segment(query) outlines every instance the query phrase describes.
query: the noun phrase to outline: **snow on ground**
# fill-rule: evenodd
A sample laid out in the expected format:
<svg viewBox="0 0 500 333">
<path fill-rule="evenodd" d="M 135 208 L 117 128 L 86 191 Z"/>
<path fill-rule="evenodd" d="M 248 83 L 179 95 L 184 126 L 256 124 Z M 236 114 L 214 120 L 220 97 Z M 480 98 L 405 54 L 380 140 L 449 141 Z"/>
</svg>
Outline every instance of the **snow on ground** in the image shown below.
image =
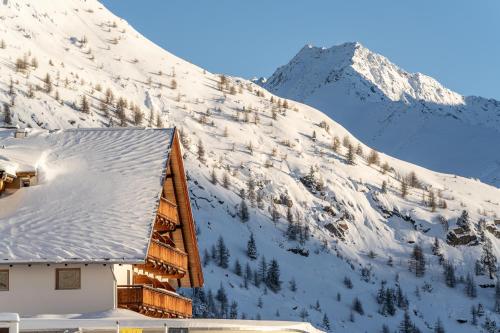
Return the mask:
<svg viewBox="0 0 500 333">
<path fill-rule="evenodd" d="M 375 298 L 382 280 L 392 289 L 399 285 L 408 298 L 410 318 L 425 332 L 440 318 L 448 332 L 480 332 L 480 326 L 471 326 L 470 308 L 482 302 L 486 312 L 479 321 L 494 317 L 493 288 L 479 288 L 476 299 L 465 296 L 463 282 L 453 289 L 445 286 L 441 265 L 429 249 L 435 236 L 439 239 L 444 258 L 456 266 L 457 278 L 473 271 L 475 262 L 481 253 L 481 246 L 455 248 L 445 244 L 446 233 L 440 221 L 444 219 L 454 228 L 458 216 L 467 208 L 474 228 L 482 217 L 490 224 L 500 213 L 499 189 L 474 180 L 428 170 L 380 153 L 380 165 L 366 163 L 370 148 L 359 141 L 340 125 L 316 109 L 289 100 L 284 108 L 284 101 L 246 80 L 209 73 L 166 52 L 145 39 L 124 21 L 112 15 L 96 1 L 62 0 L 33 2 L 11 0 L 1 6 L 0 40 L 5 40 L 5 49 L 0 49 L 0 101 L 10 103 L 14 94 L 13 122 L 25 126 L 50 129 L 61 128 L 117 126 L 120 122 L 115 103 L 121 96 L 127 100 L 125 125 L 134 126 L 132 109 L 140 108 L 144 118 L 135 122 L 143 125 L 176 126 L 181 130 L 193 208 L 198 227 L 201 253 L 210 252 L 221 235 L 230 251 L 229 269 L 219 267 L 212 259 L 204 267 L 207 292 L 224 288 L 230 301 L 238 302 L 238 317 L 289 320 L 306 320 L 320 327 L 326 314 L 334 332 L 378 332 L 385 322 L 394 332 L 401 320 L 404 311 L 399 308 L 394 316 L 381 315 Z M 261 284 L 257 286 L 234 273 L 236 258 L 244 269 L 248 262 L 253 275 L 263 257 L 279 261 L 281 290 L 275 293 Z M 408 260 L 414 244 L 422 244 L 427 262 L 426 276 L 418 278 L 408 270 Z M 300 222 L 303 236 L 307 227 L 310 237 L 302 242 L 286 237 L 288 205 L 295 230 Z M 421 186 L 409 189 L 405 199 L 400 195 L 401 179 L 414 171 Z M 246 245 L 251 232 L 255 236 L 259 260 L 246 258 Z M 431 192 L 448 207 L 433 211 L 426 203 Z M 312 166 L 314 184 L 324 184 L 322 190 L 313 190 L 303 183 Z M 354 165 L 347 162 L 348 151 L 342 141 L 364 151 L 354 156 Z M 249 210 L 249 221 L 240 221 L 243 188 Z M 364 308 L 364 316 L 351 310 L 354 297 L 359 297 Z M 326 228 L 348 226 L 343 240 Z M 29 69 L 16 72 L 15 65 L 25 54 Z M 500 242 L 486 231 L 498 256 Z M 81 98 L 85 95 L 90 105 L 88 113 L 82 111 Z M 107 88 L 113 92 L 114 99 L 105 105 Z M 346 288 L 343 282 L 346 277 L 352 279 L 353 289 Z M 488 283 L 486 276 L 476 276 L 476 283 Z M 331 145 L 337 138 L 341 142 L 336 153 Z M 48 72 L 52 85 L 42 82 Z M 295 280 L 298 289 L 290 288 L 290 280 Z M 389 166 L 387 173 L 381 167 L 385 161 Z M 366 117 L 366 129 L 373 119 Z M 385 180 L 388 192 L 381 190 Z M 344 106 L 340 98 L 336 107 Z M 390 256 L 394 265 L 387 265 Z M 460 318 L 469 321 L 460 325 Z M 37 58 L 37 66 L 30 65 Z"/>
</svg>

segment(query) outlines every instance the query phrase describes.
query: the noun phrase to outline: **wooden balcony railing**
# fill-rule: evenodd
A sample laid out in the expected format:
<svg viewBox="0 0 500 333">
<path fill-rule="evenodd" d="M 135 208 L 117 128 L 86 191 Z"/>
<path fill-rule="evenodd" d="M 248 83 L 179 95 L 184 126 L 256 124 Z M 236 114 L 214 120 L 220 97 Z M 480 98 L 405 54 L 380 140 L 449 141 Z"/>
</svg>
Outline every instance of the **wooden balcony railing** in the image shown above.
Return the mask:
<svg viewBox="0 0 500 333">
<path fill-rule="evenodd" d="M 145 264 L 133 265 L 138 269 L 154 275 L 158 275 L 170 278 L 182 278 L 187 273 L 188 267 L 188 258 L 186 253 L 179 249 L 153 239 L 150 244 L 147 259 Z"/>
<path fill-rule="evenodd" d="M 152 239 L 148 253 L 148 258 L 173 266 L 182 270 L 187 271 L 188 269 L 188 258 L 186 253 L 179 249 Z"/>
<path fill-rule="evenodd" d="M 154 288 L 142 285 L 132 285 L 128 286 L 117 286 L 118 307 L 132 310 L 148 316 L 166 318 L 188 318 L 192 316 L 192 304 L 191 300 L 169 291 Z"/>
<path fill-rule="evenodd" d="M 179 222 L 177 207 L 177 205 L 175 204 L 163 197 L 161 197 L 158 211 L 159 215 L 164 217 L 170 221 L 175 223 L 176 224 L 180 223 Z"/>
</svg>

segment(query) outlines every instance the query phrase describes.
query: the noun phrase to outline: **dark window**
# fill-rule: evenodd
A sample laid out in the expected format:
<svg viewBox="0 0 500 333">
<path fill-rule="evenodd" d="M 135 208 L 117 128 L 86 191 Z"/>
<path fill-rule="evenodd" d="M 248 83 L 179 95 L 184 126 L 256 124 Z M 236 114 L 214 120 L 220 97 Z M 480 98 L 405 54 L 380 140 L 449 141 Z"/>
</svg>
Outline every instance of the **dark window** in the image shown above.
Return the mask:
<svg viewBox="0 0 500 333">
<path fill-rule="evenodd" d="M 60 268 L 56 270 L 56 290 L 64 290 L 81 289 L 81 272 L 80 268 Z"/>
<path fill-rule="evenodd" d="M 7 270 L 0 270 L 0 291 L 8 291 L 9 289 L 9 271 Z"/>
</svg>

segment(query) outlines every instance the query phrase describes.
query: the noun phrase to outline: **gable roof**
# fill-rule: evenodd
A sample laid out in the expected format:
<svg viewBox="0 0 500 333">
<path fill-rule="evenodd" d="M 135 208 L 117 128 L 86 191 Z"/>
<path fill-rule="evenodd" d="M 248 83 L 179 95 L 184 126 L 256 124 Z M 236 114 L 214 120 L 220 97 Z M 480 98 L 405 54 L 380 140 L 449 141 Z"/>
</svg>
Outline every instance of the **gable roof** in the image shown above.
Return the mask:
<svg viewBox="0 0 500 333">
<path fill-rule="evenodd" d="M 124 128 L 120 129 L 79 129 L 50 132 L 41 130 L 33 131 L 25 138 L 15 139 L 11 130 L 0 131 L 0 170 L 4 164 L 21 172 L 36 169 L 38 176 L 38 185 L 8 193 L 0 196 L 0 263 L 73 262 L 106 262 L 139 263 L 145 260 L 161 193 L 175 129 L 152 129 Z"/>
</svg>

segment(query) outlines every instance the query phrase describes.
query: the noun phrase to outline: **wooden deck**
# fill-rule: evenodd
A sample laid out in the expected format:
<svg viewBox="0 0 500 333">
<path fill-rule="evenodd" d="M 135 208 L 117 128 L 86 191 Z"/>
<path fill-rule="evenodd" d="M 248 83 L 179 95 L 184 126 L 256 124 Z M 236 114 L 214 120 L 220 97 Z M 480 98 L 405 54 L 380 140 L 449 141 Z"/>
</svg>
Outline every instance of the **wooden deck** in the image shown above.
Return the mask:
<svg viewBox="0 0 500 333">
<path fill-rule="evenodd" d="M 162 318 L 190 318 L 192 315 L 192 303 L 190 299 L 181 296 L 176 293 L 143 285 L 131 285 L 127 286 L 117 286 L 118 307 L 132 310 L 148 316 Z"/>
</svg>

